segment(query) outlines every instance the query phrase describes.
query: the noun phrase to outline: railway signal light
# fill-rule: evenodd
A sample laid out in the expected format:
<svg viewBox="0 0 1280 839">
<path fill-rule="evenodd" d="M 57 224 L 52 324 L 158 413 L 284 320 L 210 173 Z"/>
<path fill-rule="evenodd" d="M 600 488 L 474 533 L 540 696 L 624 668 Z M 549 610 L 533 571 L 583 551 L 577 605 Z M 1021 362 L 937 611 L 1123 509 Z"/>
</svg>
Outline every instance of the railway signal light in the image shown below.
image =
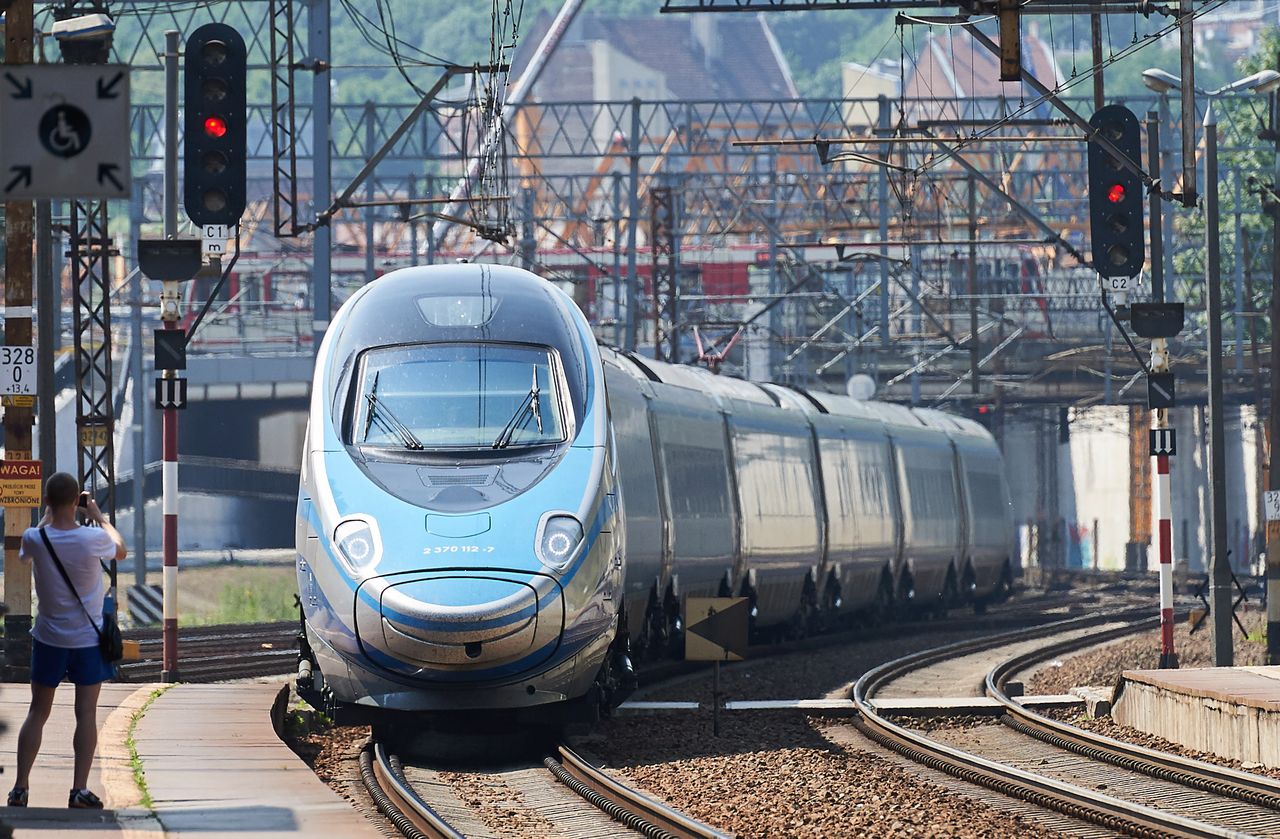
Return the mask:
<svg viewBox="0 0 1280 839">
<path fill-rule="evenodd" d="M 247 50 L 243 39 L 235 29 L 223 23 L 211 23 L 200 27 L 187 40 L 184 72 L 185 94 L 184 158 L 185 172 L 184 206 L 188 215 L 197 225 L 236 225 L 243 214 L 246 203 L 247 112 L 246 101 Z"/>
<path fill-rule="evenodd" d="M 1093 265 L 1101 277 L 1131 277 L 1139 274 L 1145 262 L 1144 223 L 1141 176 L 1123 165 L 1095 135 L 1088 143 L 1088 163 Z M 1134 164 L 1141 162 L 1141 140 L 1138 120 L 1131 110 L 1122 105 L 1110 105 L 1096 111 L 1089 124 Z"/>
<path fill-rule="evenodd" d="M 996 405 L 983 403 L 973 406 L 972 417 L 975 420 L 988 430 L 993 431 L 1001 424 L 1002 419 Z"/>
</svg>

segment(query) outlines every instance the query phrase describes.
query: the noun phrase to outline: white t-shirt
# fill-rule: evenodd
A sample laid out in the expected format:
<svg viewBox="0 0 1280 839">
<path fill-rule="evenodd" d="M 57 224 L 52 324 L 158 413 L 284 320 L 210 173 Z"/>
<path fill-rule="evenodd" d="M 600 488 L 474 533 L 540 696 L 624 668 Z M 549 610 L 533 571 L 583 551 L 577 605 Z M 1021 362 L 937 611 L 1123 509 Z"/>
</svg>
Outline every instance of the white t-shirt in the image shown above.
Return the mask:
<svg viewBox="0 0 1280 839">
<path fill-rule="evenodd" d="M 46 526 L 45 531 L 81 599 L 79 604 L 48 553 L 38 528 L 29 528 L 23 533 L 21 555 L 32 561 L 39 607 L 31 637 L 49 645 L 62 648 L 96 647 L 99 643 L 97 632 L 85 614 L 92 615 L 94 623 L 100 627 L 104 594 L 103 575 L 100 561 L 114 557 L 117 546 L 102 528 L 78 526 L 68 531 Z"/>
</svg>

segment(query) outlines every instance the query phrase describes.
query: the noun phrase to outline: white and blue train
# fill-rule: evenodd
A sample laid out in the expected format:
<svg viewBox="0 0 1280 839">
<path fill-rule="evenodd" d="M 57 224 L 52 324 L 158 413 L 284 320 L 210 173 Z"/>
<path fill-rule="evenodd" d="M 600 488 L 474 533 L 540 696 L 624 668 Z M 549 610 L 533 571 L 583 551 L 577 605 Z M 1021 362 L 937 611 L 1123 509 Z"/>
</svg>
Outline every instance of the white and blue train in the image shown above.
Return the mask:
<svg viewBox="0 0 1280 839">
<path fill-rule="evenodd" d="M 688 596 L 746 594 L 756 628 L 805 628 L 861 610 L 983 602 L 1011 585 L 1012 522 L 1000 451 L 981 425 L 941 413 L 743 381 L 600 348 L 577 305 L 554 285 L 520 269 L 483 263 L 396 270 L 361 289 L 335 315 L 317 356 L 300 484 L 296 536 L 305 637 L 299 683 L 308 697 L 337 708 L 424 712 L 486 709 L 591 712 L 617 701 L 632 680 L 631 656 L 679 643 L 681 601 Z"/>
</svg>

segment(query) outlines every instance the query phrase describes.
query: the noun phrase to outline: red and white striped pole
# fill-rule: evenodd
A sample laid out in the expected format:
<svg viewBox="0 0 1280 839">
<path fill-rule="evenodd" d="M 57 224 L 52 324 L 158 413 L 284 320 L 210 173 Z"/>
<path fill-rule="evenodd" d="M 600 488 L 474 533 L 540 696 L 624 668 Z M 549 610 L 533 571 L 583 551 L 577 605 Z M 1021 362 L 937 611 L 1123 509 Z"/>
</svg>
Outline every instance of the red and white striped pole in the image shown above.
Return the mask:
<svg viewBox="0 0 1280 839">
<path fill-rule="evenodd" d="M 1175 430 L 1169 426 L 1167 407 L 1154 410 L 1154 426 L 1151 436 L 1151 454 L 1156 458 L 1156 515 L 1158 522 L 1161 647 L 1158 667 L 1162 669 L 1174 669 L 1179 666 L 1174 643 L 1172 508 L 1170 474 L 1170 457 L 1176 454 Z M 1166 338 L 1153 338 L 1151 367 L 1153 373 L 1166 373 L 1171 369 Z"/>
<path fill-rule="evenodd" d="M 175 392 L 168 389 L 177 387 L 175 370 L 167 369 L 163 371 L 163 391 L 168 406 L 162 408 L 162 507 L 163 519 L 162 542 L 162 587 L 163 617 L 162 682 L 177 681 L 177 475 L 177 412 L 172 405 Z M 164 233 L 167 240 L 177 237 L 178 131 L 178 66 L 181 33 L 176 30 L 166 30 L 165 35 L 165 96 Z M 164 278 L 161 295 L 161 317 L 165 330 L 179 330 L 179 280 Z"/>
<path fill-rule="evenodd" d="M 169 406 L 162 411 L 162 436 L 163 458 L 162 466 L 163 558 L 163 628 L 162 681 L 167 683 L 177 680 L 178 636 L 177 580 L 178 562 L 178 461 L 177 457 L 178 443 L 177 410 Z M 173 371 L 165 371 L 165 378 L 173 378 Z"/>
<path fill-rule="evenodd" d="M 1157 475 L 1157 503 L 1159 558 L 1161 649 L 1159 667 L 1163 669 L 1178 668 L 1178 663 L 1174 645 L 1173 581 L 1170 459 L 1167 454 L 1156 455 Z M 1157 430 L 1166 428 L 1165 423 L 1157 421 Z"/>
</svg>

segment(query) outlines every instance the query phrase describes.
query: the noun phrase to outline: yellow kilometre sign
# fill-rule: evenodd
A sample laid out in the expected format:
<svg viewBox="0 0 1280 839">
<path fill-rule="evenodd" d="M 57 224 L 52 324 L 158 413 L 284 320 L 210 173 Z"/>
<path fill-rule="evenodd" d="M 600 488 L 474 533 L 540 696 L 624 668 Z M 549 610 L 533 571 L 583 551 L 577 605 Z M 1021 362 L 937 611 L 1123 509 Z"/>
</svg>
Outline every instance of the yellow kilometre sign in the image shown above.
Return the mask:
<svg viewBox="0 0 1280 839">
<path fill-rule="evenodd" d="M 688 597 L 685 606 L 685 659 L 691 661 L 739 661 L 744 659 L 747 651 L 749 630 L 749 600 L 745 597 L 711 598 Z"/>
<path fill-rule="evenodd" d="M 5 460 L 0 463 L 0 506 L 13 507 L 39 508 L 42 498 L 41 462 L 31 460 Z"/>
<path fill-rule="evenodd" d="M 109 428 L 105 425 L 94 424 L 96 425 L 83 425 L 78 428 L 78 437 L 81 446 L 95 448 L 105 447 L 108 443 L 110 438 Z"/>
</svg>

